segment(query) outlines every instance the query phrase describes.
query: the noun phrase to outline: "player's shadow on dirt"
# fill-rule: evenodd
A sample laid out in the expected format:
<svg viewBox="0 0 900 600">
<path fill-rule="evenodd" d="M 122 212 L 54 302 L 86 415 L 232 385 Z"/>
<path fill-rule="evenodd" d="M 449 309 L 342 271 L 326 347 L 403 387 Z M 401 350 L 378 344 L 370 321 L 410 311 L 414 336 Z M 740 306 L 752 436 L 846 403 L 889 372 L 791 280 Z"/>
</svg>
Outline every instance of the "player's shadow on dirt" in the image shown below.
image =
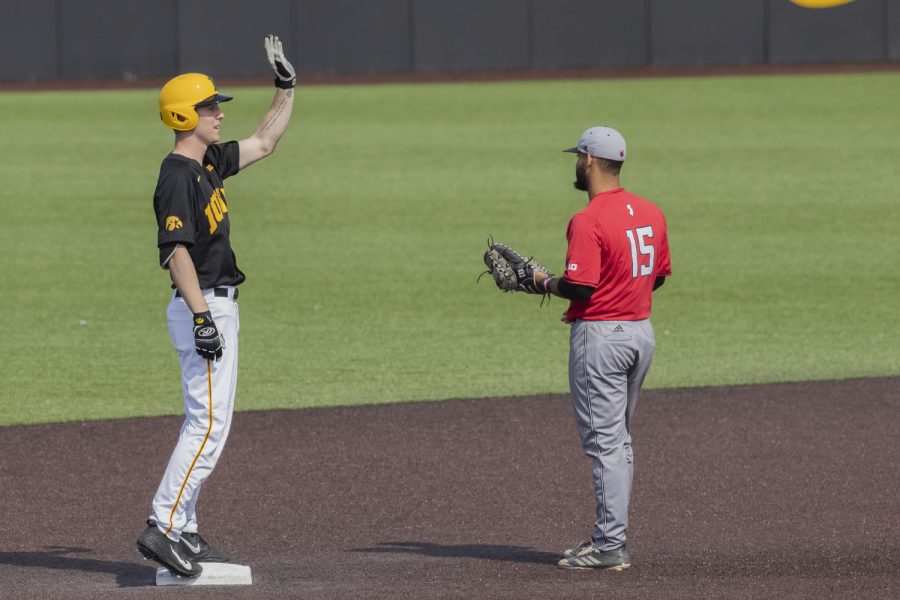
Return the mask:
<svg viewBox="0 0 900 600">
<path fill-rule="evenodd" d="M 27 567 L 80 571 L 92 573 L 108 573 L 116 576 L 116 581 L 119 588 L 148 586 L 155 583 L 156 566 L 149 567 L 131 562 L 117 562 L 69 556 L 71 554 L 94 552 L 88 548 L 52 546 L 43 551 L 19 552 L 0 552 L 0 565 L 9 565 Z"/>
<path fill-rule="evenodd" d="M 351 552 L 376 553 L 416 554 L 444 558 L 470 558 L 532 564 L 555 564 L 560 558 L 560 554 L 539 551 L 529 547 L 503 545 L 481 544 L 446 545 L 423 542 L 384 542 L 375 547 L 353 549 Z"/>
</svg>

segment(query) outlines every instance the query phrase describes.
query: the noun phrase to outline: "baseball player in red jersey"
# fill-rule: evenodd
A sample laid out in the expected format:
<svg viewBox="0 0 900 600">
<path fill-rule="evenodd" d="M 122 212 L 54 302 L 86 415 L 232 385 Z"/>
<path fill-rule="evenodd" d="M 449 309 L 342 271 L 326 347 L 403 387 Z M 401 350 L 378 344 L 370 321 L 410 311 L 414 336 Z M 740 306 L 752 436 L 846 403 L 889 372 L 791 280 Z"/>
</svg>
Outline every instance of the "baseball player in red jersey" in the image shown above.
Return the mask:
<svg viewBox="0 0 900 600">
<path fill-rule="evenodd" d="M 180 359 L 185 417 L 177 443 L 155 495 L 147 526 L 137 540 L 137 549 L 146 558 L 155 560 L 177 575 L 194 578 L 202 573 L 202 562 L 227 562 L 229 555 L 207 543 L 199 534 L 197 503 L 202 485 L 215 467 L 227 439 L 232 419 L 238 368 L 238 286 L 245 281 L 230 243 L 230 204 L 226 197 L 223 181 L 273 153 L 290 121 L 294 102 L 295 71 L 284 56 L 279 38 L 269 35 L 264 43 L 269 62 L 276 75 L 274 101 L 255 131 L 245 139 L 220 143 L 220 126 L 225 116 L 219 104 L 233 99 L 219 92 L 211 78 L 199 73 L 186 73 L 169 80 L 159 93 L 160 120 L 175 133 L 174 149 L 163 160 L 154 197 L 160 265 L 169 271 L 174 289 L 167 308 L 169 335 Z"/>
<path fill-rule="evenodd" d="M 652 292 L 662 286 L 671 271 L 666 224 L 663 213 L 654 204 L 621 188 L 619 175 L 626 156 L 625 139 L 610 127 L 596 127 L 586 130 L 575 147 L 564 151 L 577 153 L 575 188 L 588 193 L 589 205 L 571 218 L 567 231 L 568 246 L 565 273 L 559 280 L 536 271 L 535 283 L 547 292 L 571 300 L 564 319 L 571 324 L 569 367 L 571 399 L 584 452 L 592 459 L 597 514 L 590 539 L 565 552 L 557 566 L 566 569 L 604 569 L 620 571 L 632 566 L 626 547 L 629 500 L 633 477 L 633 455 L 630 430 L 638 394 L 651 363 L 656 341 L 650 322 Z"/>
</svg>

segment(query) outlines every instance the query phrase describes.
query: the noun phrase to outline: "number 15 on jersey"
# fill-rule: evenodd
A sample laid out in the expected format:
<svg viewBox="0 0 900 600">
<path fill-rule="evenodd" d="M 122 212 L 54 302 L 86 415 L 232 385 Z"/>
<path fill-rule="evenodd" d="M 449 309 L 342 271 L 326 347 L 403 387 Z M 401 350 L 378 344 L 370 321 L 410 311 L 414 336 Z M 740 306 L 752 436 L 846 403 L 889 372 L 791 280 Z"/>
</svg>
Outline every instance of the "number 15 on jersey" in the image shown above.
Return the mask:
<svg viewBox="0 0 900 600">
<path fill-rule="evenodd" d="M 646 241 L 654 237 L 652 226 L 645 226 L 630 230 L 626 230 L 626 234 L 629 240 L 630 244 L 632 263 L 632 278 L 649 276 L 653 273 L 655 256 L 655 252 L 653 244 Z M 644 257 L 648 257 L 645 261 Z"/>
</svg>

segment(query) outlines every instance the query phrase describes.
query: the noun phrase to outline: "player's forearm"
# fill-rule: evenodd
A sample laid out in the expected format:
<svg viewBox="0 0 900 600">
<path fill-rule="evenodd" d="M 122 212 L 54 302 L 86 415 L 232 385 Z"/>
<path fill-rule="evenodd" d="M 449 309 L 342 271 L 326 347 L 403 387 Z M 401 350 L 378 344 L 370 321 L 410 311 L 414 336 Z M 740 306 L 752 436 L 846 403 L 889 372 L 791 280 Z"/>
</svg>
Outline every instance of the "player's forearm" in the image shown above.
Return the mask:
<svg viewBox="0 0 900 600">
<path fill-rule="evenodd" d="M 294 101 L 294 89 L 277 89 L 271 106 L 253 134 L 261 143 L 263 149 L 266 154 L 272 154 L 278 142 L 285 132 L 291 119 Z"/>
<path fill-rule="evenodd" d="M 209 308 L 202 294 L 196 270 L 190 255 L 184 246 L 178 245 L 172 257 L 169 261 L 168 266 L 173 282 L 188 306 L 193 313 L 207 312 Z"/>
<path fill-rule="evenodd" d="M 565 299 L 578 301 L 585 300 L 591 297 L 596 288 L 576 284 L 572 284 L 560 278 L 550 277 L 544 275 L 538 277 L 539 289 L 542 289 L 548 293 Z"/>
<path fill-rule="evenodd" d="M 563 297 L 559 290 L 559 279 L 546 277 L 541 280 L 539 289 L 542 288 L 548 293 L 559 297 Z"/>
</svg>

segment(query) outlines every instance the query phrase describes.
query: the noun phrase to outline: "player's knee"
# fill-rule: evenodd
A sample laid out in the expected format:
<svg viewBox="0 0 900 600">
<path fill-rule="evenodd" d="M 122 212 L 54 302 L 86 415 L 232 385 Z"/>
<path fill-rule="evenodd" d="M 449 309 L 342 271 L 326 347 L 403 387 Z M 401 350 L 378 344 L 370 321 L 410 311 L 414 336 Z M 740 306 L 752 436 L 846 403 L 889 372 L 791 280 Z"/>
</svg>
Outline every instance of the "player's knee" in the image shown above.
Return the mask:
<svg viewBox="0 0 900 600">
<path fill-rule="evenodd" d="M 582 445 L 584 453 L 589 457 L 605 461 L 620 462 L 632 462 L 632 454 L 621 439 L 598 436 L 585 436 L 582 440 Z"/>
</svg>

